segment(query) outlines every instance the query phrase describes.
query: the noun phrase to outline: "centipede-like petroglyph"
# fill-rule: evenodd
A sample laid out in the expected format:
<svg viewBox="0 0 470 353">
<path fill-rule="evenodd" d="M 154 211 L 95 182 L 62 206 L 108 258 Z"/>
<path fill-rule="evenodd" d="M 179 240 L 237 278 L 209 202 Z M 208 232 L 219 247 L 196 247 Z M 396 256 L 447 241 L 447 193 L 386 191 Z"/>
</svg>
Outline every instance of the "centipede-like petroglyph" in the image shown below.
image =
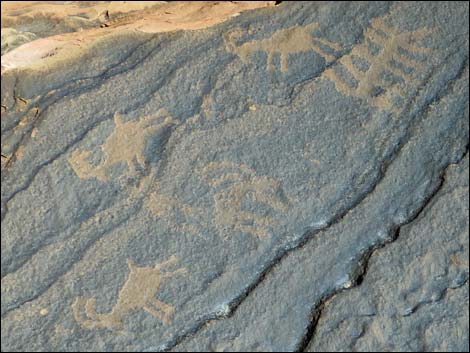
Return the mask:
<svg viewBox="0 0 470 353">
<path fill-rule="evenodd" d="M 222 161 L 220 162 L 211 162 L 202 169 L 202 173 L 210 186 L 215 189 L 214 197 L 214 222 L 217 228 L 224 233 L 235 231 L 245 232 L 261 238 L 269 235 L 270 228 L 277 223 L 275 218 L 258 213 L 254 210 L 245 208 L 243 204 L 246 201 L 250 201 L 260 205 L 264 205 L 274 211 L 287 211 L 290 201 L 288 197 L 283 191 L 279 182 L 267 176 L 257 176 L 255 171 L 246 165 L 238 165 L 228 161 Z"/>
<path fill-rule="evenodd" d="M 371 26 L 364 32 L 364 42 L 354 47 L 350 53 L 340 59 L 338 64 L 326 70 L 323 77 L 333 82 L 337 90 L 345 95 L 365 99 L 373 106 L 383 109 L 399 110 L 395 101 L 396 97 L 405 97 L 404 88 L 421 72 L 425 69 L 424 59 L 431 49 L 417 43 L 431 33 L 425 28 L 402 33 L 379 18 L 371 20 Z M 344 75 L 339 72 L 340 66 L 358 83 L 353 85 Z M 364 69 L 357 64 L 361 61 L 367 63 L 368 68 Z M 393 81 L 384 77 L 386 73 L 390 74 L 394 77 Z M 373 52 L 372 45 L 380 48 L 377 52 Z"/>
<path fill-rule="evenodd" d="M 280 68 L 281 72 L 286 72 L 288 68 L 289 55 L 299 53 L 314 51 L 320 55 L 328 62 L 334 61 L 337 57 L 332 53 L 341 49 L 340 45 L 325 38 L 317 37 L 311 33 L 320 26 L 316 23 L 312 23 L 305 26 L 296 26 L 279 30 L 273 34 L 271 38 L 251 41 L 238 46 L 233 42 L 232 32 L 224 36 L 227 50 L 238 55 L 243 62 L 248 62 L 250 56 L 259 51 L 265 51 L 267 54 L 267 69 L 273 71 L 275 67 L 274 64 L 274 55 L 280 54 Z"/>
<path fill-rule="evenodd" d="M 96 166 L 92 165 L 88 159 L 92 153 L 91 151 L 78 149 L 74 151 L 68 159 L 69 163 L 78 177 L 86 179 L 94 177 L 102 181 L 108 181 L 108 171 L 110 167 L 119 162 L 126 162 L 129 172 L 136 172 L 136 161 L 142 168 L 145 163 L 144 152 L 146 137 L 150 134 L 157 132 L 174 124 L 178 121 L 170 116 L 166 110 L 161 109 L 154 115 L 147 116 L 137 121 L 132 121 L 124 122 L 120 114 L 116 113 L 114 117 L 115 128 L 113 132 L 101 147 L 104 157 L 104 161 Z"/>
<path fill-rule="evenodd" d="M 128 260 L 128 265 L 130 272 L 126 281 L 119 293 L 118 299 L 110 313 L 98 313 L 95 308 L 96 304 L 96 298 L 84 298 L 80 297 L 76 299 L 72 306 L 73 313 L 76 320 L 80 325 L 88 329 L 123 329 L 123 318 L 132 311 L 143 309 L 152 315 L 160 319 L 163 323 L 167 325 L 171 324 L 173 314 L 175 313 L 175 307 L 160 301 L 154 296 L 159 290 L 164 281 L 169 279 L 177 275 L 186 274 L 187 270 L 184 268 L 180 268 L 172 272 L 163 271 L 163 269 L 178 262 L 178 257 L 172 256 L 167 260 L 152 267 L 140 267 L 131 260 Z"/>
</svg>

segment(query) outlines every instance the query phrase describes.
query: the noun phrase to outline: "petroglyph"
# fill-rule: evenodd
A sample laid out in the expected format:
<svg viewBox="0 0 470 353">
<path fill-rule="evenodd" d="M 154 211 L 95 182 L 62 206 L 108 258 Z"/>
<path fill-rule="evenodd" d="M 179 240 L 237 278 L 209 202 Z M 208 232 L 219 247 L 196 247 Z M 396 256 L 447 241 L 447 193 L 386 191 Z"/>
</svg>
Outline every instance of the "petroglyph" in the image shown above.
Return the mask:
<svg viewBox="0 0 470 353">
<path fill-rule="evenodd" d="M 275 211 L 286 211 L 291 200 L 284 193 L 281 187 L 280 183 L 267 176 L 256 176 L 256 172 L 248 166 L 242 164 L 238 165 L 228 161 L 222 161 L 220 162 L 211 162 L 201 171 L 210 186 L 216 189 L 214 196 L 214 221 L 218 229 L 224 233 L 235 230 L 248 233 L 260 238 L 269 236 L 269 230 L 276 222 L 275 218 L 244 208 L 244 201 L 250 201 L 259 205 L 264 205 Z"/>
<path fill-rule="evenodd" d="M 312 23 L 305 26 L 296 26 L 280 30 L 274 33 L 271 38 L 267 39 L 251 41 L 238 46 L 233 41 L 232 32 L 225 36 L 225 42 L 228 51 L 236 53 L 244 63 L 248 62 L 250 56 L 257 51 L 265 51 L 267 54 L 267 69 L 271 71 L 275 70 L 274 59 L 274 54 L 280 54 L 280 71 L 285 73 L 288 69 L 288 57 L 292 54 L 308 52 L 312 50 L 319 54 L 328 62 L 335 60 L 336 56 L 332 53 L 341 49 L 340 45 L 323 38 L 317 37 L 311 33 L 320 26 L 316 23 Z"/>
<path fill-rule="evenodd" d="M 160 191 L 159 185 L 157 183 L 157 190 L 151 193 L 146 201 L 145 205 L 156 217 L 168 220 L 177 231 L 187 233 L 200 234 L 203 228 L 201 227 L 200 222 L 203 218 L 201 209 L 193 207 L 180 201 L 177 197 L 166 195 Z"/>
<path fill-rule="evenodd" d="M 167 325 L 171 324 L 173 315 L 175 311 L 175 307 L 165 303 L 155 298 L 155 294 L 160 288 L 164 281 L 178 275 L 187 274 L 186 268 L 180 268 L 172 272 L 161 271 L 167 267 L 176 264 L 178 260 L 177 256 L 172 256 L 167 260 L 152 267 L 140 267 L 131 260 L 128 260 L 128 265 L 130 272 L 127 280 L 120 291 L 118 300 L 110 313 L 97 313 L 95 308 L 96 304 L 96 298 L 84 298 L 80 297 L 76 299 L 72 306 L 73 313 L 76 320 L 80 325 L 88 329 L 123 329 L 123 317 L 132 311 L 142 309 L 160 319 L 163 323 Z"/>
<path fill-rule="evenodd" d="M 37 128 L 33 128 L 31 132 L 31 136 L 32 138 L 36 138 L 39 133 L 39 130 Z"/>
<path fill-rule="evenodd" d="M 104 157 L 104 161 L 96 166 L 92 165 L 89 161 L 92 152 L 78 149 L 73 152 L 68 160 L 78 177 L 86 179 L 94 177 L 102 181 L 107 181 L 108 177 L 107 173 L 109 168 L 115 164 L 121 162 L 126 162 L 128 170 L 134 174 L 137 170 L 137 164 L 142 167 L 145 165 L 144 150 L 146 142 L 146 137 L 150 134 L 157 132 L 177 123 L 176 119 L 170 116 L 166 110 L 161 109 L 154 115 L 147 116 L 137 121 L 124 122 L 120 114 L 116 113 L 114 117 L 115 128 L 113 132 L 101 147 Z"/>
<path fill-rule="evenodd" d="M 337 71 L 339 67 L 335 66 L 326 70 L 323 77 L 332 81 L 338 91 L 345 95 L 365 99 L 372 105 L 381 109 L 389 109 L 398 111 L 396 98 L 405 96 L 404 88 L 421 72 L 425 69 L 424 60 L 431 50 L 417 43 L 431 33 L 425 28 L 409 32 L 400 32 L 377 17 L 371 21 L 371 25 L 364 33 L 364 42 L 354 47 L 349 55 L 342 57 L 338 62 L 353 78 L 357 83 L 354 87 L 344 76 Z M 358 61 L 366 61 L 368 68 L 364 69 L 358 66 Z M 394 77 L 393 81 L 384 77 L 386 73 L 390 74 Z M 374 54 L 372 46 L 381 47 L 378 52 Z"/>
</svg>

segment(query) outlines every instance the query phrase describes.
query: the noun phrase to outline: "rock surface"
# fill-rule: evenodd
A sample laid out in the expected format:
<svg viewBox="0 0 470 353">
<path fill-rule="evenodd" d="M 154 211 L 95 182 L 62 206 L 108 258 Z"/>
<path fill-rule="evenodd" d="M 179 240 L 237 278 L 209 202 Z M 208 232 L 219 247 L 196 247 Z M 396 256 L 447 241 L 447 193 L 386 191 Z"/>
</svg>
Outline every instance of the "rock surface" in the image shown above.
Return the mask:
<svg viewBox="0 0 470 353">
<path fill-rule="evenodd" d="M 468 258 L 469 32 L 468 2 L 309 2 L 255 3 L 259 9 L 250 9 L 248 3 L 208 2 L 189 9 L 177 2 L 134 5 L 147 7 L 107 10 L 106 2 L 88 3 L 80 13 L 78 2 L 47 5 L 34 2 L 4 11 L 2 1 L 2 49 L 1 328 L 1 351 L 316 351 L 427 350 L 468 351 Z M 71 18 L 82 17 L 74 28 Z"/>
<path fill-rule="evenodd" d="M 315 338 L 310 344 L 309 351 L 338 351 L 342 350 L 355 351 L 465 351 L 469 351 L 469 296 L 468 277 L 469 255 L 468 217 L 469 211 L 469 160 L 468 155 L 460 164 L 450 166 L 444 177 L 443 185 L 416 220 L 400 229 L 399 238 L 391 245 L 374 253 L 369 260 L 367 273 L 362 284 L 350 291 L 340 293 L 325 305 L 318 323 Z"/>
</svg>

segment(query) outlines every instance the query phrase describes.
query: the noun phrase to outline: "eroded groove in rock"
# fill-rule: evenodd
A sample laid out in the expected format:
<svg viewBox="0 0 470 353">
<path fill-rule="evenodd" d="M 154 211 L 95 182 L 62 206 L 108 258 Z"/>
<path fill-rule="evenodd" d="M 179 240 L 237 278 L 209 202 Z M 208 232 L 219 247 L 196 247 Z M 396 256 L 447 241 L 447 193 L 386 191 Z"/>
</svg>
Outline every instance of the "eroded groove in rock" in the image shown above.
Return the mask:
<svg viewBox="0 0 470 353">
<path fill-rule="evenodd" d="M 461 201 L 469 185 L 460 183 L 466 158 L 456 166 L 468 149 L 468 14 L 468 3 L 402 2 L 282 2 L 229 2 L 121 4 L 117 2 L 46 4 L 35 2 L 16 6 L 16 11 L 2 11 L 2 43 L 1 137 L 2 166 L 1 211 L 2 351 L 220 351 L 371 350 L 408 347 L 417 350 L 462 348 L 465 314 L 453 322 L 448 315 L 464 300 L 469 267 L 461 255 L 468 251 Z M 404 326 L 420 317 L 415 329 L 394 337 L 393 321 Z M 409 263 L 409 273 L 401 268 L 415 255 L 430 266 Z M 458 332 L 443 339 L 439 332 Z M 368 287 L 375 296 L 360 294 Z M 392 253 L 403 255 L 398 264 Z"/>
<path fill-rule="evenodd" d="M 468 347 L 468 340 L 465 336 L 457 337 L 450 341 L 446 339 L 446 332 L 437 332 L 425 338 L 430 342 L 422 342 L 418 339 L 429 330 L 428 325 L 455 318 L 450 315 L 457 315 L 459 322 L 463 323 L 465 319 L 461 304 L 468 303 L 468 299 L 458 305 L 452 301 L 449 291 L 466 287 L 466 292 L 459 291 L 464 298 L 468 296 L 468 219 L 468 184 L 469 160 L 467 151 L 465 158 L 450 167 L 453 171 L 444 173 L 442 184 L 434 196 L 413 220 L 397 231 L 403 233 L 391 247 L 372 254 L 368 261 L 369 265 L 364 278 L 364 284 L 352 289 L 350 293 L 344 292 L 329 300 L 328 307 L 317 322 L 316 335 L 303 347 L 313 351 L 328 349 L 337 349 L 332 346 L 333 342 L 328 336 L 336 335 L 341 331 L 348 341 L 341 346 L 351 349 L 365 350 L 367 346 L 378 343 L 379 350 L 385 344 L 396 349 L 408 348 L 414 350 L 450 350 L 465 351 Z M 371 301 L 370 297 L 375 295 L 385 302 L 378 305 L 374 315 L 362 316 L 358 313 L 342 313 L 339 307 L 349 301 L 358 299 L 358 295 L 363 297 L 356 303 L 361 305 L 361 301 L 368 302 L 373 306 L 372 302 L 381 302 L 378 298 Z M 449 238 L 455 233 L 446 236 L 446 240 L 439 238 L 438 228 L 431 231 L 433 235 L 426 234 L 424 229 L 429 228 L 429 224 L 442 222 L 449 223 L 451 219 L 463 221 L 456 230 L 460 235 L 460 244 Z M 359 329 L 364 331 L 353 337 L 344 334 L 344 328 L 337 326 L 339 315 L 342 322 L 351 322 L 355 320 L 369 321 L 360 325 Z M 456 215 L 448 218 L 446 204 L 449 199 L 458 200 L 462 207 Z M 381 320 L 380 328 L 386 338 L 381 342 L 374 342 L 378 334 L 371 329 Z M 399 253 L 405 248 L 412 248 L 418 253 L 416 258 L 409 258 Z M 393 275 L 380 266 L 396 265 L 404 271 L 396 271 Z M 386 330 L 396 325 L 394 321 L 401 321 L 403 326 L 398 333 Z M 413 346 L 406 346 L 400 336 L 405 336 Z M 450 257 L 449 262 L 443 260 L 442 250 Z M 445 270 L 445 275 L 434 276 L 436 271 Z M 384 277 L 384 273 L 394 277 L 394 281 Z M 410 286 L 411 281 L 418 281 L 420 285 Z M 437 320 L 432 315 L 438 315 L 441 319 Z M 418 237 L 426 236 L 426 242 Z M 449 331 L 448 325 L 441 328 Z M 433 304 L 425 308 L 425 304 Z M 384 296 L 385 291 L 389 292 Z"/>
<path fill-rule="evenodd" d="M 324 290 L 324 295 L 320 290 L 313 313 L 309 315 L 299 315 L 299 311 L 296 307 L 304 301 L 297 303 L 295 299 L 287 301 L 294 307 L 289 309 L 297 312 L 300 318 L 306 317 L 304 322 L 299 322 L 300 327 L 295 335 L 288 331 L 284 325 L 279 325 L 279 330 L 275 331 L 276 325 L 272 322 L 282 322 L 281 316 L 277 317 L 277 313 L 262 314 L 269 316 L 261 318 L 252 317 L 253 323 L 243 328 L 244 334 L 239 337 L 240 342 L 238 346 L 232 343 L 225 346 L 231 350 L 242 351 L 251 349 L 249 345 L 259 340 L 259 337 L 264 337 L 274 330 L 273 337 L 280 337 L 286 341 L 277 342 L 276 346 L 264 346 L 264 349 L 275 349 L 272 347 L 280 347 L 284 350 L 303 350 L 309 341 L 308 336 L 312 334 L 315 320 L 308 321 L 310 316 L 314 318 L 318 317 L 321 308 L 326 300 L 345 288 L 350 288 L 362 274 L 374 249 L 379 248 L 394 240 L 397 231 L 393 230 L 402 224 L 410 222 L 417 217 L 428 201 L 439 189 L 442 183 L 441 172 L 437 170 L 435 179 L 429 186 L 430 190 L 423 195 L 423 201 L 416 200 L 416 207 L 406 212 L 411 212 L 409 216 L 399 215 L 397 225 L 391 224 L 385 219 L 381 219 L 376 228 L 377 238 L 372 237 L 369 241 L 371 245 L 362 245 L 365 239 L 361 239 L 360 235 L 368 228 L 375 229 L 369 224 L 360 225 L 351 236 L 357 238 L 358 253 L 357 258 L 351 258 L 351 263 L 344 261 L 350 265 L 345 267 L 343 276 L 338 274 L 330 279 L 330 287 Z M 394 172 L 398 166 L 408 163 L 408 167 L 410 174 L 416 166 L 410 158 L 410 153 L 414 153 L 415 160 L 423 152 L 416 151 L 410 152 L 409 143 L 416 144 L 416 140 L 423 144 L 422 148 L 426 150 L 426 145 L 432 140 L 428 134 L 433 134 L 440 133 L 436 131 L 432 131 L 434 124 L 441 114 L 433 105 L 433 111 L 426 113 L 432 116 L 425 118 L 417 127 L 421 131 L 421 135 L 415 136 L 408 144 L 408 148 L 401 152 L 397 161 L 392 161 L 387 174 L 372 194 L 368 195 L 360 204 L 342 218 L 340 223 L 333 224 L 326 230 L 322 231 L 321 237 L 333 237 L 333 242 L 342 232 L 349 232 L 355 227 L 351 224 L 368 212 L 375 200 L 379 200 L 382 195 L 390 193 L 390 186 L 396 183 Z M 257 298 L 269 298 L 268 292 L 275 291 L 278 283 L 282 283 L 288 279 L 281 277 L 287 275 L 292 277 L 292 273 L 287 274 L 289 268 L 302 268 L 304 272 L 319 280 L 325 275 L 318 270 L 311 268 L 309 256 L 313 256 L 321 250 L 315 250 L 320 244 L 321 239 L 318 235 L 297 250 L 300 254 L 291 253 L 280 263 L 281 269 L 275 268 L 267 283 L 258 283 L 261 287 L 258 294 L 256 287 L 252 294 Z M 227 328 L 240 324 L 246 325 L 245 319 L 240 319 L 261 312 L 263 307 L 267 306 L 274 307 L 275 304 L 267 304 L 264 300 L 245 298 L 250 301 L 244 305 L 227 324 L 214 325 L 178 348 L 184 351 L 195 345 L 198 349 L 209 350 L 208 346 L 197 346 L 197 344 L 205 344 L 208 337 L 223 336 L 225 331 L 231 331 Z M 458 70 L 460 79 L 442 90 L 446 93 L 439 94 L 435 101 L 441 102 L 446 101 L 443 97 L 455 97 L 455 92 L 459 92 L 466 79 L 469 67 L 464 63 L 463 70 Z M 295 279 L 289 280 L 290 284 L 285 287 L 289 289 L 289 294 L 286 293 L 285 298 L 292 294 L 295 296 L 300 295 L 308 297 L 308 293 L 313 292 L 317 295 L 314 282 L 310 284 L 312 288 L 300 290 L 294 288 L 306 286 L 301 279 L 294 275 Z M 449 163 L 458 163 L 462 157 L 453 157 Z M 327 269 L 336 267 L 331 263 L 326 262 L 323 268 Z M 464 101 L 468 101 L 465 90 L 460 98 Z M 260 322 L 269 322 L 269 325 L 262 325 L 263 331 L 259 330 Z M 423 124 L 429 129 L 427 134 L 423 134 Z M 468 146 L 462 146 L 463 155 L 468 150 Z M 308 306 L 303 313 L 309 313 L 313 310 Z M 461 112 L 461 117 L 466 117 L 469 113 Z M 297 263 L 299 258 L 305 258 L 303 263 Z M 284 333 L 295 342 L 290 343 Z M 468 123 L 465 130 L 468 137 Z M 337 261 L 335 256 L 329 261 Z M 338 234 L 337 236 L 328 235 L 329 233 Z M 381 205 L 375 201 L 375 207 Z M 220 344 L 211 340 L 211 344 Z M 382 217 L 386 216 L 387 212 L 383 212 Z M 292 318 L 293 324 L 298 319 Z M 443 106 L 442 111 L 447 111 Z M 285 308 L 279 314 L 284 313 Z M 305 326 L 305 322 L 311 322 Z M 306 332 L 305 336 L 300 332 Z M 393 214 L 389 216 L 398 217 Z M 296 334 L 299 338 L 295 340 Z M 201 325 L 199 329 L 205 327 Z M 261 278 L 266 281 L 265 277 Z"/>
<path fill-rule="evenodd" d="M 435 200 L 442 197 L 445 191 L 442 190 L 446 184 L 446 176 L 450 167 L 454 168 L 460 164 L 468 164 L 468 146 L 466 152 L 460 159 L 454 163 L 450 164 L 443 170 L 440 182 L 436 188 L 410 219 L 406 220 L 403 224 L 397 225 L 395 230 L 391 230 L 390 233 L 393 234 L 387 242 L 375 246 L 367 251 L 360 260 L 354 273 L 356 277 L 351 279 L 351 285 L 346 288 L 342 288 L 338 291 L 332 293 L 321 299 L 320 303 L 313 309 L 312 318 L 306 333 L 295 350 L 297 352 L 305 352 L 309 346 L 313 347 L 318 323 L 321 320 L 329 320 L 322 318 L 322 314 L 326 306 L 331 305 L 331 302 L 337 300 L 336 296 L 343 295 L 343 291 L 347 291 L 361 285 L 368 273 L 370 266 L 370 261 L 373 256 L 379 256 L 383 248 L 389 244 L 394 242 L 399 239 L 402 227 L 408 226 L 412 226 L 414 222 L 417 222 L 424 217 L 430 206 Z M 468 283 L 468 273 L 467 278 L 455 288 L 459 288 Z M 421 303 L 412 310 L 417 310 Z M 445 293 L 449 288 L 445 288 Z M 442 297 L 442 293 L 439 297 Z"/>
<path fill-rule="evenodd" d="M 260 285 L 272 269 L 283 261 L 284 257 L 288 256 L 290 252 L 298 250 L 304 247 L 311 238 L 320 232 L 325 232 L 330 227 L 341 221 L 360 204 L 371 193 L 375 190 L 384 177 L 388 167 L 398 155 L 412 134 L 408 133 L 401 143 L 395 148 L 393 156 L 381 165 L 381 175 L 376 182 L 365 194 L 358 198 L 351 208 L 335 217 L 332 221 L 321 229 L 315 229 L 306 233 L 304 238 L 300 239 L 299 243 L 284 251 L 281 251 L 267 267 L 262 272 L 258 278 L 237 298 L 227 306 L 227 311 L 204 319 L 188 332 L 184 333 L 165 348 L 166 351 L 182 343 L 184 339 L 197 333 L 206 326 L 207 322 L 232 316 L 235 311 L 247 297 L 251 293 Z M 444 88 L 431 99 L 426 102 L 426 108 L 441 100 L 446 96 L 453 93 L 455 79 L 463 80 L 468 74 L 468 62 L 464 61 L 454 77 L 446 84 Z M 358 277 L 362 275 L 362 267 L 367 265 L 368 259 L 376 248 L 384 246 L 387 243 L 382 243 L 367 250 L 357 265 L 358 269 L 351 271 Z M 440 189 L 440 183 L 436 190 L 432 192 L 430 198 Z M 426 202 L 418 209 L 418 213 L 426 206 Z M 332 297 L 335 293 L 327 293 L 326 298 Z M 302 341 L 308 344 L 309 340 L 303 338 Z M 295 349 L 295 351 L 303 350 L 304 347 Z M 312 317 L 317 317 L 316 309 Z M 391 236 L 391 241 L 395 240 L 395 236 Z M 322 298 L 319 303 L 323 303 L 324 299 Z M 302 347 L 302 343 L 297 346 Z M 390 231 L 392 234 L 396 231 Z M 420 114 L 425 117 L 424 113 Z"/>
</svg>

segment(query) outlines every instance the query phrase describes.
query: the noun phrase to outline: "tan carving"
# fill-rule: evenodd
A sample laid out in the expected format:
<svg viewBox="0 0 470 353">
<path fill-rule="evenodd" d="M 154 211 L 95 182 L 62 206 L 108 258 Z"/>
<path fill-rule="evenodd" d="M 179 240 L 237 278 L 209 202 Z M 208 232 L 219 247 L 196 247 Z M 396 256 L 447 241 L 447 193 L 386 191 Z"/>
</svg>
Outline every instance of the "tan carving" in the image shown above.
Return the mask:
<svg viewBox="0 0 470 353">
<path fill-rule="evenodd" d="M 165 195 L 160 189 L 160 187 L 157 183 L 156 191 L 152 192 L 146 201 L 146 207 L 155 215 L 159 218 L 168 219 L 177 231 L 198 234 L 200 234 L 202 230 L 199 224 L 202 218 L 202 213 L 200 209 L 191 206 L 180 201 L 177 197 Z"/>
<path fill-rule="evenodd" d="M 288 56 L 292 54 L 308 52 L 312 50 L 318 53 L 329 63 L 337 58 L 330 52 L 340 50 L 341 46 L 324 38 L 313 36 L 312 32 L 318 28 L 318 24 L 312 23 L 302 27 L 297 26 L 279 30 L 273 34 L 271 38 L 251 41 L 238 46 L 234 42 L 231 34 L 225 35 L 225 41 L 227 50 L 236 53 L 243 62 L 248 62 L 249 57 L 254 53 L 258 51 L 265 51 L 267 54 L 267 70 L 274 71 L 274 54 L 280 54 L 280 71 L 285 73 L 288 69 Z"/>
<path fill-rule="evenodd" d="M 405 95 L 403 88 L 420 72 L 425 68 L 424 59 L 431 49 L 419 45 L 418 41 L 426 37 L 431 32 L 425 28 L 410 32 L 400 32 L 377 17 L 371 21 L 371 25 L 364 34 L 365 41 L 354 47 L 349 55 L 343 57 L 338 61 L 357 82 L 357 86 L 353 86 L 337 71 L 339 67 L 335 66 L 326 70 L 323 77 L 333 82 L 337 90 L 345 95 L 366 99 L 371 105 L 384 109 L 399 110 L 394 102 L 394 98 Z M 367 70 L 362 70 L 354 63 L 353 59 L 361 59 L 366 61 L 369 66 Z M 372 53 L 369 41 L 380 47 L 379 53 Z M 386 80 L 383 75 L 388 72 L 399 80 L 392 81 Z M 418 54 L 419 60 L 415 55 Z"/>
<path fill-rule="evenodd" d="M 177 122 L 177 120 L 171 117 L 164 109 L 160 109 L 155 115 L 147 116 L 137 121 L 123 122 L 120 114 L 116 113 L 114 119 L 115 127 L 114 131 L 108 138 L 101 148 L 104 155 L 104 161 L 96 166 L 92 165 L 88 159 L 92 152 L 78 149 L 73 152 L 68 160 L 76 174 L 81 178 L 90 178 L 95 177 L 102 181 L 107 181 L 108 177 L 107 172 L 110 167 L 119 162 L 126 162 L 129 171 L 135 174 L 136 168 L 136 162 L 143 167 L 145 163 L 145 159 L 143 154 L 146 141 L 146 136 L 164 128 Z M 158 119 L 159 123 L 155 124 Z"/>
<path fill-rule="evenodd" d="M 209 163 L 202 171 L 209 185 L 215 189 L 214 200 L 214 221 L 218 229 L 224 232 L 230 229 L 248 233 L 261 238 L 269 236 L 269 229 L 277 222 L 274 218 L 254 212 L 248 209 L 244 209 L 243 204 L 244 201 L 250 201 L 268 206 L 275 211 L 286 211 L 290 202 L 287 197 L 282 197 L 283 193 L 280 183 L 267 176 L 257 176 L 254 170 L 245 165 L 237 165 L 231 162 L 226 161 Z"/>
<path fill-rule="evenodd" d="M 160 319 L 164 324 L 169 325 L 171 321 L 176 308 L 155 298 L 155 295 L 164 281 L 178 275 L 187 273 L 186 269 L 180 268 L 172 272 L 164 272 L 163 269 L 178 262 L 178 258 L 173 256 L 164 262 L 157 264 L 153 267 L 140 267 L 131 260 L 127 260 L 130 271 L 128 278 L 120 291 L 118 300 L 110 313 L 97 313 L 95 308 L 96 298 L 77 298 L 72 305 L 72 309 L 76 320 L 79 324 L 88 329 L 123 329 L 123 319 L 129 312 L 142 309 Z"/>
</svg>

